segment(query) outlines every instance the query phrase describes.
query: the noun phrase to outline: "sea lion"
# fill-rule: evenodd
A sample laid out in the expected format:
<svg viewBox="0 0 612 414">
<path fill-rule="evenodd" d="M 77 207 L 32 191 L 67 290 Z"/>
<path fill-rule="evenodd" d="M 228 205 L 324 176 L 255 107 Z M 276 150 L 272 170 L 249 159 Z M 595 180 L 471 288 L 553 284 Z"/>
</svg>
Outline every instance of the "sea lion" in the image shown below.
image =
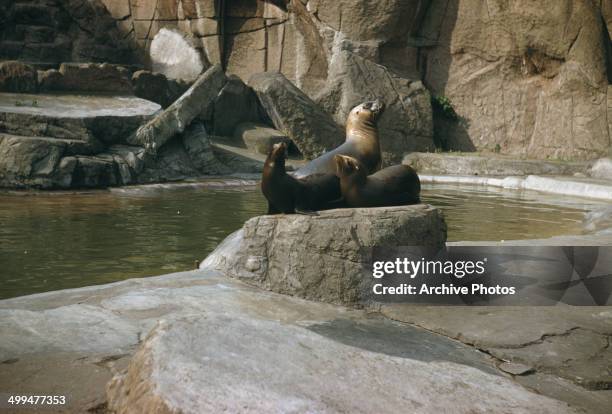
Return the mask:
<svg viewBox="0 0 612 414">
<path fill-rule="evenodd" d="M 376 124 L 378 119 L 384 108 L 384 104 L 378 100 L 363 103 L 352 109 L 347 119 L 346 128 L 346 140 L 343 144 L 313 160 L 306 165 L 296 171 L 293 175 L 298 178 L 300 178 L 319 173 L 324 174 L 335 174 L 336 167 L 334 160 L 334 155 L 347 155 L 356 158 L 366 167 L 369 174 L 376 172 L 381 168 L 382 163 L 380 146 Z"/>
<path fill-rule="evenodd" d="M 287 214 L 296 213 L 310 213 L 315 211 L 334 207 L 334 201 L 340 197 L 340 181 L 334 174 L 316 174 L 302 179 L 298 179 L 286 173 L 285 162 L 287 155 L 287 145 L 283 143 L 276 143 L 270 150 L 265 162 L 262 176 L 261 185 L 262 192 L 268 201 L 268 214 L 274 214 L 283 213 Z"/>
<path fill-rule="evenodd" d="M 345 203 L 350 207 L 375 207 L 414 204 L 420 202 L 420 181 L 415 170 L 406 165 L 396 165 L 385 168 L 369 176 L 365 167 L 360 161 L 350 156 L 336 155 L 334 158 L 337 169 L 336 173 L 340 180 L 341 192 Z"/>
</svg>

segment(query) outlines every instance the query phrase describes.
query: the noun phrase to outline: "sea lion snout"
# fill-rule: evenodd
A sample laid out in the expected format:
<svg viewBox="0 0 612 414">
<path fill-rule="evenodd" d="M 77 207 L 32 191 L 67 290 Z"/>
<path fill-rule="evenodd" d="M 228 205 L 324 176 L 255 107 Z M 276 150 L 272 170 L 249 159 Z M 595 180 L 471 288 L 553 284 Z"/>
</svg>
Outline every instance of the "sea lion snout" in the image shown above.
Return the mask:
<svg viewBox="0 0 612 414">
<path fill-rule="evenodd" d="M 383 112 L 385 108 L 385 104 L 379 99 L 375 99 L 377 100 L 365 102 L 364 105 L 363 103 L 365 109 L 372 111 L 375 115 L 379 115 Z"/>
<path fill-rule="evenodd" d="M 273 145 L 271 150 L 270 153 L 272 159 L 276 160 L 281 159 L 285 159 L 288 155 L 288 151 L 286 143 L 282 142 L 281 143 L 277 143 Z"/>
</svg>

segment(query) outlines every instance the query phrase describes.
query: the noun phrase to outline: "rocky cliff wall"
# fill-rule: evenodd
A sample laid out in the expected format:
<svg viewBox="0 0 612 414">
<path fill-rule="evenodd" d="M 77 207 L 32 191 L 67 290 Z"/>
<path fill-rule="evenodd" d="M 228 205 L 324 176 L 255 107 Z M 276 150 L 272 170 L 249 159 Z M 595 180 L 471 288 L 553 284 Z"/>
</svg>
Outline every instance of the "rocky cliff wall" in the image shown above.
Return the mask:
<svg viewBox="0 0 612 414">
<path fill-rule="evenodd" d="M 162 28 L 175 29 L 186 34 L 210 64 L 222 63 L 227 71 L 246 80 L 253 74 L 264 71 L 280 71 L 342 123 L 353 104 L 374 97 L 383 97 L 390 107 L 381 122 L 386 159 L 400 158 L 402 152 L 433 150 L 434 146 L 455 150 L 485 150 L 532 158 L 591 159 L 609 154 L 612 119 L 612 98 L 608 91 L 612 78 L 612 0 L 379 0 L 22 0 L 10 2 L 0 0 L 0 18 L 18 25 L 15 15 L 6 12 L 9 3 L 18 8 L 25 4 L 55 4 L 71 16 L 69 20 L 90 35 L 94 46 L 103 41 L 102 30 L 96 27 L 108 28 L 108 19 L 115 22 L 108 40 L 132 49 L 130 59 L 138 61 L 140 52 L 146 53 L 154 36 Z M 69 49 L 72 60 L 82 60 L 88 55 L 78 51 L 84 47 Z M 108 12 L 94 24 L 87 16 L 99 14 L 100 6 Z M 104 53 L 89 53 L 97 61 Z M 9 29 L 4 29 L 3 46 L 8 36 Z M 430 95 L 434 95 L 434 109 L 429 103 Z M 129 59 L 119 54 L 114 59 Z M 55 43 L 67 40 L 61 36 Z"/>
</svg>

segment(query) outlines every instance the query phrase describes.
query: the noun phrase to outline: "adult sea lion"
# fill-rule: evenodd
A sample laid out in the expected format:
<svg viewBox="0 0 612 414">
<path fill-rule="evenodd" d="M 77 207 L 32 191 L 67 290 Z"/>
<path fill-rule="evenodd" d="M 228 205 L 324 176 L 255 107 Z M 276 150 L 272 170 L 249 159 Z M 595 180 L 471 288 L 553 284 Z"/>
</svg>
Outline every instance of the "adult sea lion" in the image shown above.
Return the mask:
<svg viewBox="0 0 612 414">
<path fill-rule="evenodd" d="M 384 109 L 384 104 L 378 100 L 363 103 L 352 109 L 348 117 L 346 125 L 346 140 L 343 144 L 313 160 L 306 165 L 296 171 L 293 175 L 298 178 L 305 177 L 310 175 L 319 173 L 326 174 L 335 174 L 335 168 L 334 155 L 347 155 L 358 159 L 367 169 L 368 173 L 373 173 L 381 168 L 382 163 L 380 146 L 376 123 L 380 115 Z"/>
<path fill-rule="evenodd" d="M 345 203 L 350 207 L 375 207 L 414 204 L 420 202 L 420 181 L 414 169 L 405 165 L 397 165 L 388 167 L 368 176 L 366 167 L 357 159 L 349 156 L 337 155 L 334 158 L 337 169 L 336 173 L 340 179 L 341 192 Z"/>
<path fill-rule="evenodd" d="M 335 207 L 333 202 L 340 197 L 340 187 L 339 180 L 334 174 L 315 174 L 300 180 L 286 173 L 285 162 L 287 155 L 287 145 L 283 143 L 277 143 L 272 147 L 265 161 L 261 183 L 262 192 L 268 201 L 268 214 L 274 214 L 283 213 L 287 214 L 296 213 L 308 213 L 318 210 Z"/>
</svg>

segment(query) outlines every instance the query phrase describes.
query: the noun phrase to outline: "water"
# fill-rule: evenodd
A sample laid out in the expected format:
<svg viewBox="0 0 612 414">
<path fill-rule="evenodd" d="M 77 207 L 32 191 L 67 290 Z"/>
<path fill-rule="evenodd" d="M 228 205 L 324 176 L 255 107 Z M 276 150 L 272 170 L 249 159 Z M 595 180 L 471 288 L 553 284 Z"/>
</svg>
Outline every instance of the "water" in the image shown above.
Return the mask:
<svg viewBox="0 0 612 414">
<path fill-rule="evenodd" d="M 192 269 L 228 234 L 241 227 L 245 220 L 266 211 L 266 204 L 257 187 L 209 188 L 155 186 L 109 192 L 101 191 L 91 193 L 28 195 L 0 194 L 0 299 L 44 291 L 106 283 L 136 277 L 149 276 Z M 581 232 L 585 211 L 594 207 L 574 200 L 501 190 L 485 191 L 476 187 L 460 188 L 442 185 L 424 185 L 423 200 L 444 209 L 447 221 L 449 241 L 541 238 L 564 234 L 577 234 Z"/>
</svg>

